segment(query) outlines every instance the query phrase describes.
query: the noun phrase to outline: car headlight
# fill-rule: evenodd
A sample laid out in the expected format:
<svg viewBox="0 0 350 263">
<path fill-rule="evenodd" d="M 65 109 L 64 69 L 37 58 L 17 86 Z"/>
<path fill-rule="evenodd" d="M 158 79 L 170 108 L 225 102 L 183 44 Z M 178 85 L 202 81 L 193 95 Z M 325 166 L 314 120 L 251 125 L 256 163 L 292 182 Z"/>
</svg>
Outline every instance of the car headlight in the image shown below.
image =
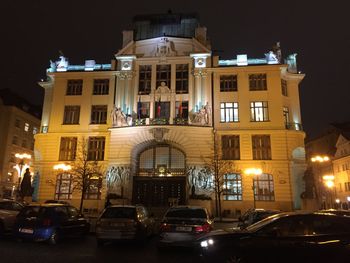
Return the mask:
<svg viewBox="0 0 350 263">
<path fill-rule="evenodd" d="M 208 239 L 203 241 L 200 243 L 200 244 L 202 248 L 207 248 L 209 246 L 214 244 L 214 243 L 213 239 Z"/>
</svg>

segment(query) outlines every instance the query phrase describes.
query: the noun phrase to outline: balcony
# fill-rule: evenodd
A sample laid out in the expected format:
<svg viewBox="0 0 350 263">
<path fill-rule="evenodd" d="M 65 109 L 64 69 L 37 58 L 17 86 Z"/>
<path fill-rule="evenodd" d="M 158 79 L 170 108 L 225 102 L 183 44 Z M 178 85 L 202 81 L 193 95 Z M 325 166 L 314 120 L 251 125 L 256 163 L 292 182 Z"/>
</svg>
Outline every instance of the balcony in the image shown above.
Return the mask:
<svg viewBox="0 0 350 263">
<path fill-rule="evenodd" d="M 303 131 L 302 125 L 299 123 L 291 122 L 287 122 L 289 123 L 285 123 L 285 128 L 289 130 Z"/>
</svg>

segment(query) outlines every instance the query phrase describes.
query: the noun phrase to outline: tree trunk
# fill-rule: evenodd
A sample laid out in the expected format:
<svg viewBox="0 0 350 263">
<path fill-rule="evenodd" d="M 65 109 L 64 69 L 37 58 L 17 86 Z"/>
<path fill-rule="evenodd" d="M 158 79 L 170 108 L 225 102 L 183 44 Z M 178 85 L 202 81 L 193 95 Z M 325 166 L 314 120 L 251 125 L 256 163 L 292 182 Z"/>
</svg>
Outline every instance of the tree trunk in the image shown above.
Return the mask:
<svg viewBox="0 0 350 263">
<path fill-rule="evenodd" d="M 83 207 L 84 197 L 84 193 L 85 193 L 84 189 L 82 189 L 81 198 L 80 202 L 79 213 L 82 214 Z"/>
</svg>

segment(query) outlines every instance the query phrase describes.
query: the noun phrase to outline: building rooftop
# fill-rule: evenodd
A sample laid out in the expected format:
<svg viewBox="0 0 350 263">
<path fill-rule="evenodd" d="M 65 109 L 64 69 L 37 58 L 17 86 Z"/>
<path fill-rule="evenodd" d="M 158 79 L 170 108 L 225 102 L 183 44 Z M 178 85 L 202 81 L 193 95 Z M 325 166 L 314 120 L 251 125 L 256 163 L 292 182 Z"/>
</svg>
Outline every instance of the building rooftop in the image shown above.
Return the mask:
<svg viewBox="0 0 350 263">
<path fill-rule="evenodd" d="M 32 104 L 25 99 L 21 96 L 15 93 L 9 89 L 0 89 L 0 103 L 2 100 L 2 104 L 6 106 L 13 106 L 21 110 L 26 112 L 39 119 L 41 119 L 41 106 L 37 106 Z"/>
</svg>

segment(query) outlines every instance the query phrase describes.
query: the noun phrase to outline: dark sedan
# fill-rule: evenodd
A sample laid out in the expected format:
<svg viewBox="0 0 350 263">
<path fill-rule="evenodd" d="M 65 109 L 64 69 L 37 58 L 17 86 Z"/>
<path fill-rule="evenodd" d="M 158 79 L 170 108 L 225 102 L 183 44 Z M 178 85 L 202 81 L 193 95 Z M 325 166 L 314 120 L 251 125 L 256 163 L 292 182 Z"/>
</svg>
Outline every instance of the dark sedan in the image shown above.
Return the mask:
<svg viewBox="0 0 350 263">
<path fill-rule="evenodd" d="M 328 214 L 314 213 L 281 213 L 262 220 L 248 227 L 244 230 L 223 230 L 215 231 L 198 240 L 200 258 L 205 262 L 309 262 L 349 262 L 350 250 L 350 218 Z"/>
</svg>

